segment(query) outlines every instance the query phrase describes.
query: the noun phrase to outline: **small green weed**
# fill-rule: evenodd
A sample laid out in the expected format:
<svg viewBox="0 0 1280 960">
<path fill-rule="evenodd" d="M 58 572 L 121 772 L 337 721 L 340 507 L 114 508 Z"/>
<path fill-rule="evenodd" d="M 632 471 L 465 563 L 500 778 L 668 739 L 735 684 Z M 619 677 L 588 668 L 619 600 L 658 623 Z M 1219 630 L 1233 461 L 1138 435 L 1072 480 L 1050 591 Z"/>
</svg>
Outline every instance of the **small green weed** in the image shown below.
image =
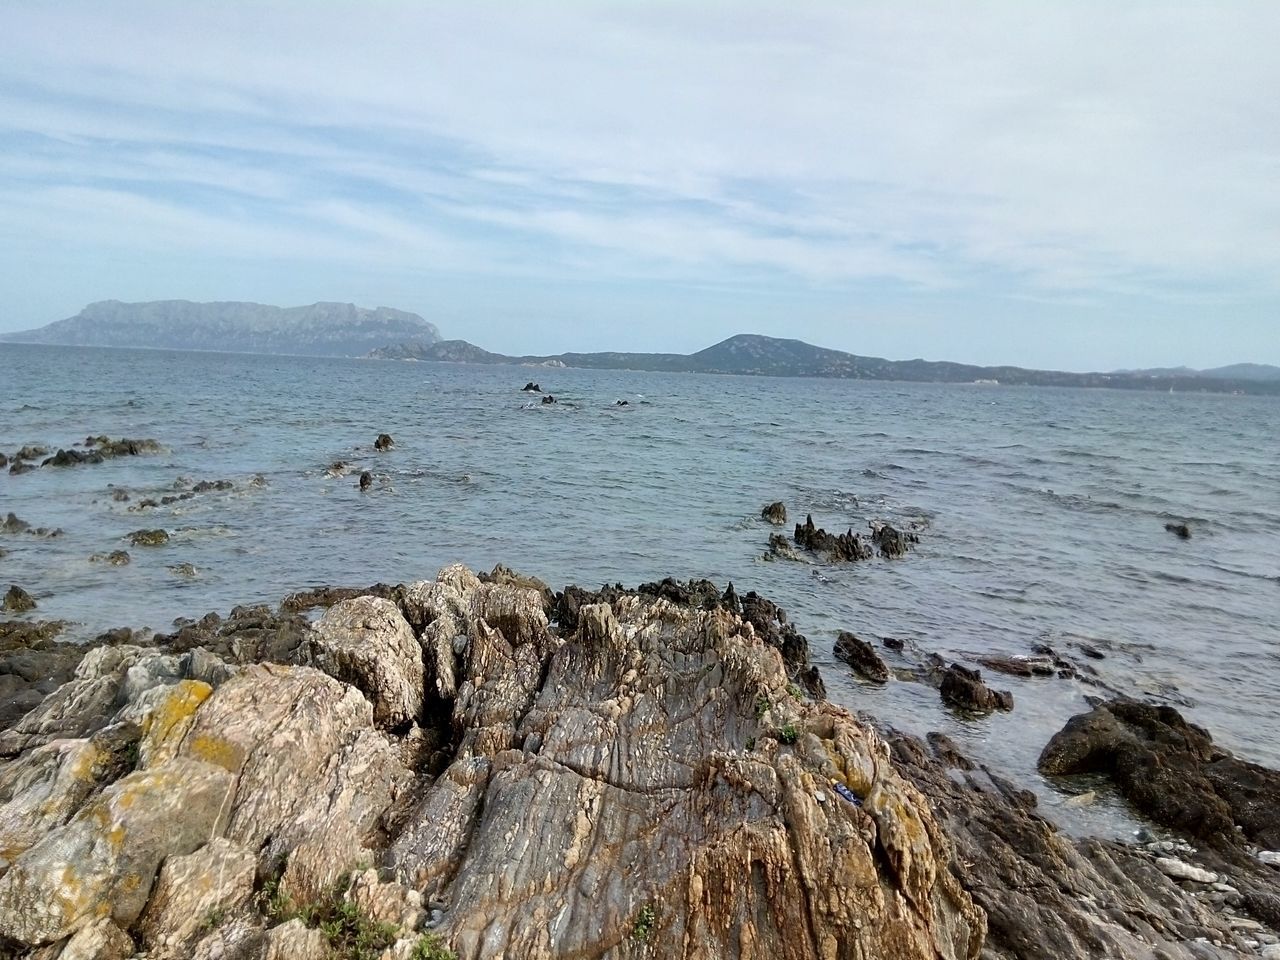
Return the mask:
<svg viewBox="0 0 1280 960">
<path fill-rule="evenodd" d="M 632 932 L 632 938 L 642 943 L 647 942 L 653 931 L 656 920 L 656 912 L 652 904 L 645 904 L 638 913 Z"/>
<path fill-rule="evenodd" d="M 796 684 L 792 683 L 788 685 L 787 690 L 790 696 L 796 699 L 804 699 L 804 693 Z"/>
<path fill-rule="evenodd" d="M 777 736 L 781 743 L 790 745 L 795 743 L 798 739 L 799 733 L 794 723 L 788 723 L 777 732 Z"/>
<path fill-rule="evenodd" d="M 755 707 L 755 711 L 757 719 L 761 718 L 770 710 L 772 705 L 768 698 L 762 694 L 757 697 Z"/>
<path fill-rule="evenodd" d="M 433 933 L 424 933 L 416 943 L 410 956 L 410 960 L 456 960 L 456 955 L 446 947 L 437 935 Z"/>
</svg>

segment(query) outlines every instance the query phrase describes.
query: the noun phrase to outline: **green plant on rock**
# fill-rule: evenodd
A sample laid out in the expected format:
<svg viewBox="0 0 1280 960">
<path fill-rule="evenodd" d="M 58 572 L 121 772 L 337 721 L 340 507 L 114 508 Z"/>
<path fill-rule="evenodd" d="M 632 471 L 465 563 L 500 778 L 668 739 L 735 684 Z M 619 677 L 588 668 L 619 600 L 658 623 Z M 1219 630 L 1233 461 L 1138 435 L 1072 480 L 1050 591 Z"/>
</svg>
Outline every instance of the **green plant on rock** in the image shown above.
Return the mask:
<svg viewBox="0 0 1280 960">
<path fill-rule="evenodd" d="M 798 739 L 799 733 L 794 723 L 786 723 L 777 733 L 777 737 L 782 743 L 790 745 L 795 743 Z"/>
<path fill-rule="evenodd" d="M 652 904 L 646 904 L 640 909 L 632 931 L 632 938 L 642 943 L 647 942 L 653 931 L 656 921 L 656 912 Z"/>
<path fill-rule="evenodd" d="M 757 719 L 761 718 L 770 710 L 772 705 L 769 699 L 762 694 L 757 696 L 755 707 L 755 711 Z"/>
<path fill-rule="evenodd" d="M 416 942 L 410 956 L 410 960 L 456 960 L 456 955 L 444 945 L 439 936 L 433 933 L 425 933 Z"/>
<path fill-rule="evenodd" d="M 796 699 L 804 699 L 804 694 L 800 687 L 793 683 L 789 683 L 787 689 L 790 696 Z"/>
</svg>

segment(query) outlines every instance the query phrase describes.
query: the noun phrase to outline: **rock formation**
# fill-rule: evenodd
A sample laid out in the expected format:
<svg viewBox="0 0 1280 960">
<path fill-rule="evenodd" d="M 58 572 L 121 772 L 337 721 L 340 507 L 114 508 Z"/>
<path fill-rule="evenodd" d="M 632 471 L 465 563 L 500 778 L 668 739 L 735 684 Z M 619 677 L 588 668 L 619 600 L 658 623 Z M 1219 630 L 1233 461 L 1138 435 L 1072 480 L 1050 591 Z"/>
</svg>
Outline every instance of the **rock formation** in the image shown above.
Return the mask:
<svg viewBox="0 0 1280 960">
<path fill-rule="evenodd" d="M 781 501 L 776 501 L 766 505 L 762 508 L 761 515 L 762 519 L 776 526 L 784 525 L 787 521 L 787 514 L 785 504 Z"/>
<path fill-rule="evenodd" d="M 87 650 L 72 676 L 0 737 L 0 953 L 24 958 L 127 957 L 142 949 L 151 958 L 457 957 L 742 957 L 976 960 L 983 946 L 986 919 L 956 879 L 962 870 L 924 797 L 899 774 L 879 736 L 839 707 L 805 697 L 792 680 L 808 671 L 807 646 L 776 607 L 758 596 L 676 583 L 553 596 L 495 573 L 484 581 L 460 566 L 384 597 L 343 597 L 312 627 L 300 613 L 244 607 L 226 621 L 210 616 L 146 645 L 126 643 Z"/>
</svg>

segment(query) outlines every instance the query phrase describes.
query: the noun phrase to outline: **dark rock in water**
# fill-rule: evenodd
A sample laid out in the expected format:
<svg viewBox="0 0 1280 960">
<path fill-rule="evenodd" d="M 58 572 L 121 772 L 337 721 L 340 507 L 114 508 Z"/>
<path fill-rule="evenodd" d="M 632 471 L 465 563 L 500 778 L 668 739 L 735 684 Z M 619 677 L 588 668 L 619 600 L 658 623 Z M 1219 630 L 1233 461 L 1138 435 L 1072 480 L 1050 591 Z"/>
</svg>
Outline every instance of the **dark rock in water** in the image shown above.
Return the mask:
<svg viewBox="0 0 1280 960">
<path fill-rule="evenodd" d="M 192 579 L 198 576 L 198 570 L 194 565 L 189 562 L 182 562 L 167 567 L 168 571 L 176 576 L 188 579 Z"/>
<path fill-rule="evenodd" d="M 104 456 L 95 452 L 84 452 L 71 449 L 59 449 L 55 455 L 44 460 L 41 466 L 48 467 L 68 467 L 86 463 L 97 464 L 104 462 Z"/>
<path fill-rule="evenodd" d="M 903 639 L 891 637 L 883 637 L 882 644 L 888 649 L 898 651 L 902 651 L 905 647 L 906 643 Z"/>
<path fill-rule="evenodd" d="M 83 644 L 59 642 L 55 639 L 65 625 L 59 621 L 0 620 L 0 731 L 5 730 L 71 678 L 76 667 L 89 648 Z"/>
<path fill-rule="evenodd" d="M 347 464 L 341 461 L 334 461 L 325 471 L 325 476 L 332 478 L 339 478 L 345 475 L 348 469 Z"/>
<path fill-rule="evenodd" d="M 131 561 L 130 555 L 125 550 L 114 550 L 107 554 L 94 554 L 89 557 L 90 562 L 99 562 L 108 564 L 114 566 L 121 566 L 128 565 Z"/>
<path fill-rule="evenodd" d="M 116 502 L 127 502 L 130 500 L 130 496 L 127 491 L 122 488 L 113 488 L 111 495 L 111 499 Z"/>
<path fill-rule="evenodd" d="M 4 598 L 0 608 L 7 612 L 22 613 L 36 609 L 37 605 L 35 600 L 27 591 L 16 585 L 11 585 Z"/>
<path fill-rule="evenodd" d="M 787 521 L 787 514 L 784 502 L 777 501 L 762 507 L 761 518 L 774 525 L 784 525 Z"/>
<path fill-rule="evenodd" d="M 1174 534 L 1182 539 L 1191 539 L 1191 531 L 1188 524 L 1184 522 L 1178 523 L 1169 522 L 1164 525 L 1165 530 Z"/>
<path fill-rule="evenodd" d="M 874 555 L 872 546 L 851 530 L 843 534 L 833 535 L 814 525 L 811 515 L 807 515 L 805 524 L 796 524 L 794 535 L 795 542 L 809 551 L 823 555 L 832 562 L 851 562 L 869 559 Z"/>
<path fill-rule="evenodd" d="M 879 548 L 881 556 L 887 558 L 898 558 L 906 555 L 911 544 L 918 543 L 918 536 L 914 533 L 900 531 L 887 523 L 871 522 L 871 539 Z"/>
<path fill-rule="evenodd" d="M 988 655 L 978 658 L 979 665 L 986 669 L 1013 676 L 1028 678 L 1035 676 L 1053 676 L 1059 669 L 1050 657 L 1000 656 Z"/>
<path fill-rule="evenodd" d="M 615 401 L 614 406 L 619 407 L 626 407 L 630 405 L 629 401 L 624 399 L 619 399 Z"/>
<path fill-rule="evenodd" d="M 979 672 L 953 663 L 946 670 L 941 679 L 940 691 L 943 702 L 957 710 L 975 713 L 989 713 L 995 710 L 1010 711 L 1015 706 L 1011 692 L 993 690 L 984 683 Z"/>
<path fill-rule="evenodd" d="M 1217 960 L 1254 954 L 1239 943 L 1230 918 L 1161 872 L 1150 853 L 1134 845 L 1091 837 L 1077 839 L 1060 832 L 1037 808 L 1036 797 L 988 769 L 975 767 L 944 734 L 930 734 L 926 741 L 887 730 L 893 765 L 927 797 L 943 832 L 955 846 L 956 879 L 986 913 L 987 938 L 981 957 L 992 960 Z M 1232 882 L 1249 889 L 1242 879 L 1262 872 L 1242 862 L 1232 865 Z"/>
<path fill-rule="evenodd" d="M 69 449 L 59 449 L 55 455 L 43 461 L 42 466 L 68 467 L 83 464 L 98 464 L 110 458 L 156 453 L 163 449 L 155 439 L 129 439 L 112 440 L 104 436 L 86 438 L 85 445 L 90 449 L 86 452 Z"/>
<path fill-rule="evenodd" d="M 789 540 L 784 535 L 777 533 L 772 533 L 768 540 L 769 551 L 763 559 L 770 560 L 780 557 L 785 559 L 794 560 L 800 559 Z"/>
<path fill-rule="evenodd" d="M 7 456 L 2 452 L 0 452 L 0 469 L 4 468 L 8 465 L 9 461 Z"/>
<path fill-rule="evenodd" d="M 31 461 L 40 459 L 49 455 L 49 449 L 42 446 L 34 445 L 26 445 L 15 453 L 13 459 L 16 461 L 26 460 Z"/>
<path fill-rule="evenodd" d="M 35 465 L 16 459 L 11 464 L 9 470 L 10 475 L 18 475 L 30 472 L 36 469 Z"/>
<path fill-rule="evenodd" d="M 191 488 L 192 494 L 199 494 L 214 491 L 225 491 L 234 489 L 234 483 L 229 480 L 222 479 L 214 481 L 203 480 L 196 482 Z"/>
<path fill-rule="evenodd" d="M 522 388 L 522 392 L 541 392 L 541 388 L 539 384 L 530 381 Z"/>
<path fill-rule="evenodd" d="M 169 541 L 169 535 L 165 529 L 140 529 L 129 534 L 128 539 L 134 546 L 157 546 L 165 544 Z"/>
<path fill-rule="evenodd" d="M 547 395 L 542 398 L 541 403 L 544 405 L 549 405 L 557 403 L 557 401 L 555 397 L 551 395 Z"/>
<path fill-rule="evenodd" d="M 394 445 L 394 441 L 389 434 L 383 433 L 376 438 L 374 445 L 375 450 L 381 452 L 391 449 Z"/>
<path fill-rule="evenodd" d="M 372 486 L 373 480 L 373 476 L 371 472 L 367 471 L 363 471 L 359 478 L 358 484 L 361 491 L 366 491 Z"/>
<path fill-rule="evenodd" d="M 858 673 L 868 680 L 877 683 L 886 683 L 890 678 L 890 672 L 887 665 L 870 643 L 847 631 L 840 631 L 834 646 L 835 656 L 849 665 Z"/>
<path fill-rule="evenodd" d="M 19 518 L 12 512 L 8 512 L 6 518 L 0 525 L 0 532 L 8 534 L 15 534 L 25 532 L 30 530 L 30 524 Z"/>
<path fill-rule="evenodd" d="M 1280 849 L 1280 773 L 1240 759 L 1215 744 L 1207 730 L 1187 722 L 1174 708 L 1114 699 L 1072 719 L 1050 741 L 1039 758 L 1039 770 L 1048 775 L 1104 773 L 1133 805 L 1160 824 L 1181 830 L 1219 847 L 1232 847 L 1247 839 L 1269 850 Z"/>
</svg>

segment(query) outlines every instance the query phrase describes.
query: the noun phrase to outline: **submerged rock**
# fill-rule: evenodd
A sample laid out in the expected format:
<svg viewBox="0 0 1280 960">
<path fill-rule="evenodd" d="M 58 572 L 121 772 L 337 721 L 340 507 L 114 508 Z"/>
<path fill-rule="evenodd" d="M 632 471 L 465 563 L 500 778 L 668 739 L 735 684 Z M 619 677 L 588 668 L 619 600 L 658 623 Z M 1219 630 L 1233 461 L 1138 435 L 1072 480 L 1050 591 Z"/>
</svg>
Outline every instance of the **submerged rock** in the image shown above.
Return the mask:
<svg viewBox="0 0 1280 960">
<path fill-rule="evenodd" d="M 166 529 L 141 529 L 128 534 L 128 540 L 135 546 L 159 546 L 168 543 L 170 538 Z"/>
<path fill-rule="evenodd" d="M 779 526 L 784 525 L 787 521 L 787 515 L 785 504 L 779 500 L 764 506 L 761 511 L 761 518 L 774 525 Z"/>
<path fill-rule="evenodd" d="M 1237 758 L 1213 742 L 1209 732 L 1184 720 L 1174 708 L 1114 699 L 1072 719 L 1050 741 L 1039 758 L 1039 769 L 1047 775 L 1094 773 L 1106 775 L 1137 809 L 1161 824 L 1181 830 L 1220 847 L 1233 847 L 1246 838 L 1267 849 L 1280 848 L 1280 823 L 1274 813 L 1280 809 L 1280 773 Z"/>
<path fill-rule="evenodd" d="M 376 438 L 374 445 L 375 450 L 381 452 L 391 449 L 394 445 L 394 440 L 389 434 L 383 433 Z"/>
<path fill-rule="evenodd" d="M 1164 524 L 1164 529 L 1182 539 L 1191 539 L 1191 531 L 1189 525 L 1184 522 L 1169 522 Z"/>
<path fill-rule="evenodd" d="M 885 683 L 891 678 L 888 666 L 871 644 L 846 631 L 841 631 L 838 635 L 834 648 L 835 656 L 848 664 L 858 673 L 866 679 L 876 683 Z"/>
</svg>

